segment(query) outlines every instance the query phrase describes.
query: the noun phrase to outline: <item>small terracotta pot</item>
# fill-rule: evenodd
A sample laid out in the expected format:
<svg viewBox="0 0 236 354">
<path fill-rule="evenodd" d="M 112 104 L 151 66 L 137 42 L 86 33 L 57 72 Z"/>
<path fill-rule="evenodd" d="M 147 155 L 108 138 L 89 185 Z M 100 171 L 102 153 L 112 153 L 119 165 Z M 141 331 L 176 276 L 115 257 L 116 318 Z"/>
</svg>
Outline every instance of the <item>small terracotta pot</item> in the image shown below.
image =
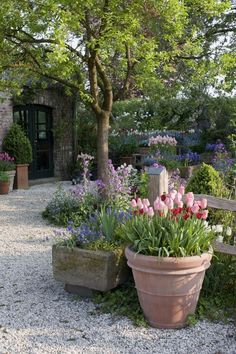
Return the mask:
<svg viewBox="0 0 236 354">
<path fill-rule="evenodd" d="M 9 192 L 9 184 L 11 183 L 7 182 L 0 182 L 0 193 L 1 195 L 8 194 Z"/>
<path fill-rule="evenodd" d="M 151 326 L 161 328 L 180 328 L 185 326 L 189 315 L 194 313 L 196 308 L 206 269 L 210 266 L 210 261 L 213 256 L 209 253 L 205 253 L 200 256 L 184 257 L 180 258 L 170 257 L 163 257 L 147 256 L 135 253 L 127 246 L 125 253 L 128 260 L 128 264 L 132 269 L 140 304 L 146 318 Z"/>
<path fill-rule="evenodd" d="M 14 189 L 27 189 L 29 188 L 28 179 L 28 164 L 17 164 L 16 167 L 16 177 L 14 181 Z"/>
</svg>

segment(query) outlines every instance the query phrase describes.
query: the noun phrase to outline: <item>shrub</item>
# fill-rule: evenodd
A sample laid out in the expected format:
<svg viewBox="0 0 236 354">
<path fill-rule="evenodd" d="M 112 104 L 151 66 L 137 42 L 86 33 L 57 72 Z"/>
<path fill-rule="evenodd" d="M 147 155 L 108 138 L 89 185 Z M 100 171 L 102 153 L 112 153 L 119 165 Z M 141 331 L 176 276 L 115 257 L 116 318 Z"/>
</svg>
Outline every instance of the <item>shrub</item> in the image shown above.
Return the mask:
<svg viewBox="0 0 236 354">
<path fill-rule="evenodd" d="M 75 226 L 79 226 L 82 222 L 86 220 L 90 214 L 97 206 L 97 199 L 99 198 L 91 193 L 82 194 L 79 196 L 74 193 L 70 191 L 65 191 L 59 186 L 57 190 L 54 194 L 52 199 L 47 206 L 42 215 L 46 218 L 51 222 L 57 225 L 67 226 L 69 221 L 73 222 Z"/>
<path fill-rule="evenodd" d="M 32 162 L 32 148 L 29 140 L 22 129 L 18 124 L 14 123 L 11 127 L 6 135 L 3 140 L 3 149 L 13 157 L 17 165 L 18 164 L 28 164 Z"/>
<path fill-rule="evenodd" d="M 187 184 L 186 191 L 194 191 L 192 193 L 205 194 L 217 197 L 227 197 L 229 194 L 229 192 L 226 187 L 225 187 L 218 171 L 217 171 L 211 166 L 203 163 L 197 172 L 193 176 Z M 226 226 L 232 225 L 234 218 L 233 213 L 228 211 L 217 210 L 209 207 L 209 222 L 212 224 L 223 224 Z"/>
<path fill-rule="evenodd" d="M 221 197 L 226 196 L 227 192 L 226 188 L 224 187 L 223 182 L 218 172 L 211 166 L 204 163 L 203 163 L 196 173 L 192 176 L 187 185 L 186 190 L 187 192 L 191 191 L 194 193 L 212 195 L 212 196 Z"/>
</svg>

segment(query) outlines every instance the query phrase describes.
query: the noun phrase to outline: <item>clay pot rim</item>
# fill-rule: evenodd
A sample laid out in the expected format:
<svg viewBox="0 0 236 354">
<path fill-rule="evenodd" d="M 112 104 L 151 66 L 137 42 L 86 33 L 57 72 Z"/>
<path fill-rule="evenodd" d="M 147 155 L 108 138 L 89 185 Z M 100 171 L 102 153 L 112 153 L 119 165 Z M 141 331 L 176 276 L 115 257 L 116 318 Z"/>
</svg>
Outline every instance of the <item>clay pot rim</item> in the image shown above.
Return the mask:
<svg viewBox="0 0 236 354">
<path fill-rule="evenodd" d="M 27 164 L 16 164 L 17 167 L 25 166 L 29 166 L 29 164 L 25 163 Z"/>
<path fill-rule="evenodd" d="M 213 251 L 211 247 L 208 252 L 205 252 L 200 255 L 181 257 L 165 257 L 151 256 L 138 253 L 135 252 L 131 249 L 132 245 L 128 245 L 125 249 L 125 253 L 127 257 L 131 257 L 134 259 L 139 259 L 140 261 L 144 261 L 148 259 L 149 262 L 158 263 L 165 263 L 166 265 L 177 264 L 179 265 L 184 264 L 189 262 L 194 263 L 199 263 L 199 261 L 204 261 L 205 259 L 209 259 L 209 255 L 212 259 Z"/>
</svg>

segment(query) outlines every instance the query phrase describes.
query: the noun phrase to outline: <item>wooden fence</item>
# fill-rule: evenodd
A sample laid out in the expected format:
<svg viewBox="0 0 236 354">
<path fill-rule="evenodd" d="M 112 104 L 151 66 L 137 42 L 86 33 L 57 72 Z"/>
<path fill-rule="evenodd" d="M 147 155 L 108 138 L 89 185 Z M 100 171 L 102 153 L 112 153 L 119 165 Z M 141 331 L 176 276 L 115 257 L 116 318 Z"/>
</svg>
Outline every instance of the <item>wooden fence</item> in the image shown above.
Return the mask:
<svg viewBox="0 0 236 354">
<path fill-rule="evenodd" d="M 233 212 L 236 212 L 236 200 L 230 200 L 223 198 L 219 198 L 201 194 L 199 195 L 195 195 L 197 199 L 204 198 L 208 199 L 208 206 L 217 209 L 225 210 Z M 236 256 L 236 246 L 234 246 L 215 241 L 213 245 L 214 250 L 218 252 L 230 255 Z"/>
</svg>

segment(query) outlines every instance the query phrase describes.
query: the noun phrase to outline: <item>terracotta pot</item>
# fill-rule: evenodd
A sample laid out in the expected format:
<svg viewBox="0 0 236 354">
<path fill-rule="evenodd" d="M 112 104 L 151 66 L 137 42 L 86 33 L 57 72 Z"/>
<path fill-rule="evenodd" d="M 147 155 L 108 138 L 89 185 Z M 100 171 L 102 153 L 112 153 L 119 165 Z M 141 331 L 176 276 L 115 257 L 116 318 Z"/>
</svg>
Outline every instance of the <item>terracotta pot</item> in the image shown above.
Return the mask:
<svg viewBox="0 0 236 354">
<path fill-rule="evenodd" d="M 146 318 L 151 326 L 161 328 L 180 328 L 185 326 L 189 314 L 193 314 L 196 308 L 206 269 L 210 266 L 210 261 L 213 256 L 209 253 L 205 253 L 200 256 L 185 257 L 181 258 L 169 257 L 161 257 L 147 256 L 135 253 L 127 246 L 125 253 L 128 260 L 128 264 L 132 269 L 140 304 Z"/>
<path fill-rule="evenodd" d="M 0 193 L 1 195 L 8 194 L 9 192 L 9 182 L 0 182 Z"/>
<path fill-rule="evenodd" d="M 14 170 L 10 171 L 6 171 L 6 172 L 9 176 L 10 180 L 9 192 L 11 192 L 13 190 L 14 180 L 16 173 L 16 171 Z"/>
<path fill-rule="evenodd" d="M 16 167 L 16 177 L 14 181 L 14 189 L 27 189 L 29 188 L 28 179 L 28 164 L 17 164 Z"/>
</svg>

